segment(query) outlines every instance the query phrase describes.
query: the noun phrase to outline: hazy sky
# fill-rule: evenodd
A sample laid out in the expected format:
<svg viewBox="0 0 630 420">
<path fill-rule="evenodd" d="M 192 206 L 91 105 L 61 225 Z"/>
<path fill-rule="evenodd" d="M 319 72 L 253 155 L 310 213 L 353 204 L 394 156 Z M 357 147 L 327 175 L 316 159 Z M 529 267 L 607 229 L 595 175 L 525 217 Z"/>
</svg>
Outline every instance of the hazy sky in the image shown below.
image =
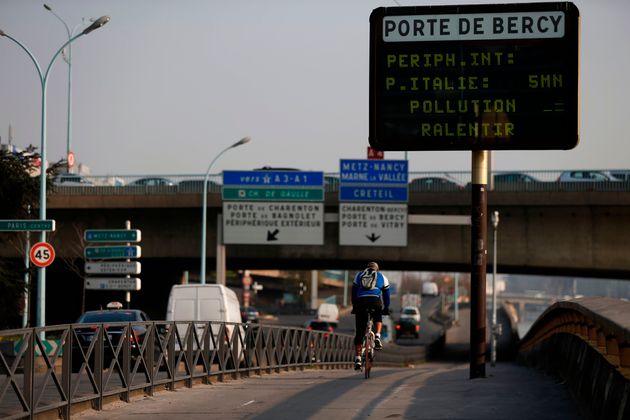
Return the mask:
<svg viewBox="0 0 630 420">
<path fill-rule="evenodd" d="M 369 15 L 376 6 L 397 6 L 395 1 L 347 0 L 278 1 L 248 0 L 45 0 L 72 27 L 86 18 L 111 15 L 110 24 L 73 42 L 73 147 L 78 161 L 89 165 L 93 174 L 196 174 L 205 172 L 209 163 L 223 148 L 247 135 L 253 142 L 222 155 L 210 172 L 217 173 L 225 169 L 251 169 L 265 165 L 337 172 L 340 158 L 366 158 L 368 131 Z M 580 144 L 572 151 L 529 151 L 495 152 L 494 163 L 496 169 L 630 168 L 630 137 L 628 133 L 630 86 L 626 79 L 630 71 L 630 0 L 574 0 L 581 13 L 580 78 Z M 11 123 L 16 146 L 40 145 L 41 91 L 35 67 L 25 52 L 7 38 L 0 38 L 0 135 L 6 144 Z M 67 37 L 63 25 L 37 0 L 0 0 L 0 28 L 28 46 L 44 69 Z M 67 65 L 59 56 L 48 81 L 48 160 L 63 159 L 66 149 Z M 470 152 L 409 152 L 410 171 L 470 170 Z M 402 5 L 489 3 L 484 1 L 397 1 Z M 402 159 L 403 152 L 386 152 L 387 159 Z"/>
</svg>

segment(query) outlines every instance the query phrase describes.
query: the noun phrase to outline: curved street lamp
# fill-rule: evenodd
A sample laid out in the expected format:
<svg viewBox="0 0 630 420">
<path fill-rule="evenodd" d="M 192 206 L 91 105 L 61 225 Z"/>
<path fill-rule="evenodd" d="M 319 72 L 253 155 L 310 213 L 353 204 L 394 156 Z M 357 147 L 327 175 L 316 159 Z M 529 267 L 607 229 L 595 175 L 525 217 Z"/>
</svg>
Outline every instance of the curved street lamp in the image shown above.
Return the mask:
<svg viewBox="0 0 630 420">
<path fill-rule="evenodd" d="M 67 172 L 72 173 L 73 172 L 70 160 L 70 156 L 72 151 L 72 142 L 71 144 L 72 134 L 71 126 L 72 122 L 72 46 L 71 43 L 68 47 L 68 51 L 67 55 L 61 54 L 68 65 L 68 80 L 67 103 L 67 145 L 66 156 L 68 163 Z M 68 39 L 71 39 L 75 34 L 78 28 L 84 24 L 85 18 L 82 19 L 82 23 L 77 24 L 71 30 L 67 23 L 48 5 L 44 4 L 44 8 L 50 12 L 54 16 L 64 25 L 67 33 Z M 89 21 L 93 22 L 94 18 Z"/>
<path fill-rule="evenodd" d="M 41 141 L 40 148 L 40 197 L 39 220 L 46 220 L 46 111 L 46 96 L 48 76 L 56 59 L 64 48 L 76 39 L 93 31 L 103 26 L 110 20 L 110 16 L 102 16 L 78 34 L 72 37 L 61 46 L 53 56 L 44 73 L 37 60 L 31 52 L 22 42 L 0 29 L 0 37 L 4 37 L 9 39 L 15 43 L 26 52 L 34 64 L 38 73 L 41 85 L 41 124 L 40 137 Z M 37 313 L 36 326 L 45 326 L 45 267 L 38 268 L 38 309 Z M 42 230 L 40 238 L 41 243 L 46 241 L 46 232 Z"/>
<path fill-rule="evenodd" d="M 207 188 L 210 171 L 213 165 L 219 157 L 227 151 L 231 149 L 247 143 L 252 139 L 249 137 L 244 137 L 235 143 L 222 150 L 210 163 L 206 171 L 204 178 L 203 187 L 202 210 L 201 251 L 200 281 L 201 284 L 206 284 L 206 234 L 207 212 Z"/>
</svg>

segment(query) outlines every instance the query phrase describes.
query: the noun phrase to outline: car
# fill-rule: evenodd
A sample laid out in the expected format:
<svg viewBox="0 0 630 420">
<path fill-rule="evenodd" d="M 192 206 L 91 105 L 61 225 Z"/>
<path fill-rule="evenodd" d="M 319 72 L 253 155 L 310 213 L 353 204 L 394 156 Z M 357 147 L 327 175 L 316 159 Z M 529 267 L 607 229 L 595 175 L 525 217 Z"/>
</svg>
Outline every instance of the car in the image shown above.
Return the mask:
<svg viewBox="0 0 630 420">
<path fill-rule="evenodd" d="M 493 175 L 494 185 L 495 190 L 512 190 L 516 191 L 538 189 L 542 187 L 541 181 L 530 175 L 518 172 L 506 172 Z"/>
<path fill-rule="evenodd" d="M 409 192 L 426 192 L 459 191 L 463 190 L 463 187 L 457 183 L 451 180 L 441 177 L 435 177 L 425 177 L 417 178 L 411 181 L 409 185 Z"/>
<path fill-rule="evenodd" d="M 420 310 L 417 307 L 413 306 L 406 306 L 402 308 L 400 317 L 400 321 L 410 319 L 415 321 L 420 322 L 421 318 Z"/>
<path fill-rule="evenodd" d="M 611 169 L 610 174 L 621 181 L 630 182 L 630 170 L 612 170 Z"/>
<path fill-rule="evenodd" d="M 608 171 L 586 170 L 575 170 L 573 171 L 566 171 L 562 172 L 558 179 L 558 182 L 606 182 L 604 181 L 613 182 L 619 182 L 620 180 L 616 178 Z"/>
<path fill-rule="evenodd" d="M 93 182 L 89 180 L 78 174 L 67 173 L 65 174 L 61 174 L 54 178 L 54 183 L 58 186 L 94 186 Z"/>
<path fill-rule="evenodd" d="M 249 306 L 241 309 L 241 313 L 242 321 L 246 323 L 258 323 L 259 321 L 259 312 L 255 307 Z"/>
<path fill-rule="evenodd" d="M 395 325 L 395 329 L 396 339 L 405 338 L 419 338 L 420 327 L 420 323 L 414 319 L 408 318 L 410 319 L 402 319 L 398 321 Z"/>
<path fill-rule="evenodd" d="M 324 337 L 328 338 L 328 333 L 332 333 L 334 330 L 331 324 L 325 321 L 323 321 L 315 319 L 311 319 L 305 323 L 305 328 L 312 331 L 323 331 L 327 333 L 323 335 L 325 336 Z"/>
<path fill-rule="evenodd" d="M 137 179 L 127 185 L 134 186 L 144 186 L 148 187 L 161 186 L 171 186 L 176 185 L 170 179 L 162 177 L 146 177 Z"/>
<path fill-rule="evenodd" d="M 184 192 L 203 192 L 204 179 L 195 179 L 193 180 L 183 180 L 179 182 L 178 187 L 179 191 Z M 207 191 L 210 192 L 220 193 L 222 190 L 222 186 L 214 181 L 208 180 L 207 187 Z"/>
<path fill-rule="evenodd" d="M 507 173 L 503 173 L 495 174 L 493 178 L 495 183 L 499 184 L 508 183 L 533 183 L 540 182 L 539 180 L 527 174 L 522 173 L 518 172 L 509 172 Z"/>
<path fill-rule="evenodd" d="M 143 310 L 133 309 L 122 309 L 122 305 L 118 302 L 108 304 L 107 309 L 86 311 L 77 319 L 76 324 L 85 324 L 85 327 L 75 326 L 74 332 L 75 336 L 72 347 L 72 371 L 78 373 L 85 359 L 83 355 L 87 356 L 89 367 L 94 371 L 95 354 L 94 350 L 88 355 L 91 344 L 101 325 L 103 325 L 103 334 L 107 333 L 103 340 L 104 349 L 103 354 L 103 367 L 108 369 L 119 348 L 121 338 L 126 334 L 127 326 L 122 323 L 148 322 L 149 318 Z M 132 364 L 138 358 L 148 330 L 144 325 L 133 325 L 130 331 L 130 348 Z M 156 343 L 154 351 L 154 364 L 158 361 L 160 349 Z M 119 363 L 122 367 L 122 353 L 119 353 Z M 116 325 L 107 325 L 111 323 Z"/>
</svg>

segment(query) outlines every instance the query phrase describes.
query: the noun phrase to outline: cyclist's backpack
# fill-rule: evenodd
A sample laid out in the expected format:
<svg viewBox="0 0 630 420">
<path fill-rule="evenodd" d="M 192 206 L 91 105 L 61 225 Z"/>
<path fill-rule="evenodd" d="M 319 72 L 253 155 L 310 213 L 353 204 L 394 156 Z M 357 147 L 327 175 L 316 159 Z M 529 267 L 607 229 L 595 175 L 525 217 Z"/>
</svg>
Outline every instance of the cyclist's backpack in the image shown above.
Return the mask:
<svg viewBox="0 0 630 420">
<path fill-rule="evenodd" d="M 364 289 L 366 289 L 371 290 L 376 288 L 376 284 L 377 272 L 371 269 L 366 269 L 363 273 L 361 279 L 361 284 Z"/>
</svg>

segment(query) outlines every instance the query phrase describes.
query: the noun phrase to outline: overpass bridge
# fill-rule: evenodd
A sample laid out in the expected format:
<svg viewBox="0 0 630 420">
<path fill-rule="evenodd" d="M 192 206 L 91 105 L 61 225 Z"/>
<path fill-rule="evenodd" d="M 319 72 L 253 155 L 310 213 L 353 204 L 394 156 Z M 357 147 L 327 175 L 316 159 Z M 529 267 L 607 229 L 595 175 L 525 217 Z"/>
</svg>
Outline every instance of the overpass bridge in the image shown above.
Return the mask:
<svg viewBox="0 0 630 420">
<path fill-rule="evenodd" d="M 200 178 L 161 186 L 106 185 L 112 177 L 92 178 L 97 186 L 57 186 L 48 198 L 48 217 L 57 220 L 57 230 L 48 236 L 57 251 L 57 261 L 47 269 L 47 319 L 49 323 L 68 323 L 80 315 L 81 301 L 86 298 L 89 308 L 110 300 L 123 300 L 119 292 L 83 292 L 83 230 L 88 229 L 105 229 L 122 228 L 129 219 L 133 228 L 142 229 L 142 290 L 133 293 L 133 305 L 145 309 L 153 319 L 163 319 L 170 286 L 180 282 L 184 272 L 188 271 L 192 280 L 199 277 L 202 192 Z M 562 183 L 547 181 L 533 184 L 497 185 L 495 190 L 488 193 L 488 211 L 500 210 L 501 218 L 498 234 L 498 272 L 628 279 L 630 275 L 630 186 L 627 182 L 604 183 Z M 406 271 L 470 271 L 470 227 L 464 225 L 416 224 L 413 219 L 423 215 L 466 216 L 470 214 L 471 194 L 465 187 L 429 187 L 410 182 L 408 208 L 408 247 L 340 246 L 337 218 L 339 203 L 338 182 L 326 183 L 324 242 L 322 246 L 290 245 L 225 245 L 226 264 L 228 270 L 279 268 L 287 270 L 334 269 L 355 270 L 369 260 L 378 260 L 384 269 Z M 208 204 L 207 258 L 212 261 L 217 256 L 217 222 L 222 206 L 220 178 L 217 174 L 211 182 Z M 11 240 L 0 247 L 2 258 L 12 258 L 18 266 L 24 255 L 23 235 L 10 233 Z M 409 178 L 431 178 L 435 173 L 416 173 Z M 488 264 L 491 264 L 493 246 L 489 245 Z M 334 174 L 326 174 L 326 180 L 336 179 Z M 55 302 L 71 302 L 60 307 Z"/>
<path fill-rule="evenodd" d="M 515 189 L 502 187 L 488 193 L 488 211 L 500 210 L 498 270 L 503 273 L 556 274 L 588 277 L 629 278 L 630 271 L 630 184 L 620 183 L 613 188 L 598 189 L 547 182 L 536 187 L 517 185 Z M 226 257 L 228 269 L 268 268 L 303 269 L 355 269 L 368 260 L 380 260 L 387 269 L 424 271 L 467 271 L 470 263 L 470 231 L 469 226 L 415 223 L 414 215 L 451 215 L 466 216 L 470 214 L 471 196 L 466 189 L 431 190 L 410 188 L 409 203 L 408 245 L 404 247 L 340 246 L 337 218 L 339 204 L 338 184 L 327 186 L 325 197 L 325 238 L 323 246 L 291 245 L 227 245 Z M 122 228 L 126 220 L 131 220 L 133 228 L 142 229 L 142 261 L 160 260 L 181 261 L 181 268 L 195 272 L 199 266 L 201 218 L 201 187 L 187 188 L 174 185 L 158 187 L 58 187 L 48 200 L 48 217 L 57 220 L 57 231 L 49 236 L 61 258 L 82 258 L 83 243 L 79 243 L 83 230 Z M 217 243 L 217 216 L 223 211 L 219 184 L 213 183 L 208 200 L 208 245 Z M 2 256 L 22 257 L 18 247 L 1 248 Z M 207 246 L 207 258 L 216 257 L 216 247 Z"/>
</svg>

